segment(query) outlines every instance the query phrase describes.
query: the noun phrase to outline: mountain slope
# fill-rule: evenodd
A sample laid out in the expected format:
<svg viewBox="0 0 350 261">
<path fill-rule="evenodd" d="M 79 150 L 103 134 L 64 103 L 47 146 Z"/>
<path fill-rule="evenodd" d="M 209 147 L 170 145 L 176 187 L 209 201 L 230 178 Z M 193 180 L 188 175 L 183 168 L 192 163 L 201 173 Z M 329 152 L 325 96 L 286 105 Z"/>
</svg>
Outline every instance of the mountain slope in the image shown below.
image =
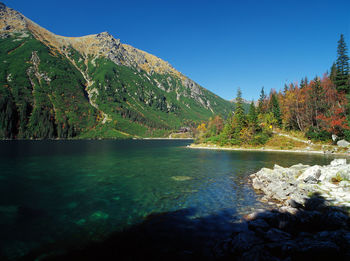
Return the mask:
<svg viewBox="0 0 350 261">
<path fill-rule="evenodd" d="M 232 103 L 224 100 L 200 86 L 176 70 L 166 62 L 155 56 L 122 43 L 106 32 L 82 37 L 65 37 L 56 35 L 39 26 L 16 11 L 0 3 L 0 138 L 66 138 L 77 137 L 82 138 L 148 136 L 162 136 L 182 126 L 194 124 L 206 119 L 215 114 L 226 114 L 232 110 Z"/>
</svg>

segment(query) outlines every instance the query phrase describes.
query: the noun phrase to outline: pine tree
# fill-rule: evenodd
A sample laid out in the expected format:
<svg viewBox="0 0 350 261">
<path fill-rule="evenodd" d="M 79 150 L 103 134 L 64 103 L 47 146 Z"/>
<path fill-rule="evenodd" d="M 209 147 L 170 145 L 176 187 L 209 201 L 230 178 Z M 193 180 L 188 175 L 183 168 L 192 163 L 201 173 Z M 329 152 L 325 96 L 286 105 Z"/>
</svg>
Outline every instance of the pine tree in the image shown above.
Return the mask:
<svg viewBox="0 0 350 261">
<path fill-rule="evenodd" d="M 305 79 L 301 79 L 300 85 L 300 89 L 304 88 L 306 86 L 304 80 Z"/>
<path fill-rule="evenodd" d="M 236 128 L 235 132 L 238 133 L 243 129 L 245 122 L 245 117 L 243 104 L 242 93 L 239 87 L 237 91 L 236 106 L 234 116 L 236 124 Z"/>
<path fill-rule="evenodd" d="M 329 76 L 330 80 L 334 83 L 336 79 L 337 71 L 336 63 L 333 63 L 331 69 Z"/>
<path fill-rule="evenodd" d="M 278 96 L 274 93 L 272 93 L 271 98 L 271 107 L 270 109 L 274 116 L 277 121 L 278 126 L 281 127 L 282 127 L 282 117 L 280 108 L 279 103 L 277 97 Z"/>
<path fill-rule="evenodd" d="M 248 122 L 254 133 L 258 128 L 258 117 L 255 106 L 253 100 L 250 105 L 249 111 L 248 114 Z"/>
<path fill-rule="evenodd" d="M 265 108 L 264 104 L 266 99 L 266 95 L 264 91 L 264 87 L 262 87 L 260 95 L 258 102 L 258 113 L 260 114 L 265 113 L 265 109 L 264 106 Z"/>
<path fill-rule="evenodd" d="M 349 76 L 350 72 L 349 65 L 349 58 L 347 54 L 347 47 L 344 38 L 343 34 L 341 34 L 340 39 L 338 42 L 338 47 L 337 49 L 338 57 L 336 61 L 336 73 L 335 82 L 334 82 L 338 91 L 342 91 L 348 94 L 350 93 Z"/>
<path fill-rule="evenodd" d="M 300 89 L 302 89 L 308 85 L 308 78 L 306 77 L 302 79 L 301 80 L 300 85 Z"/>
</svg>

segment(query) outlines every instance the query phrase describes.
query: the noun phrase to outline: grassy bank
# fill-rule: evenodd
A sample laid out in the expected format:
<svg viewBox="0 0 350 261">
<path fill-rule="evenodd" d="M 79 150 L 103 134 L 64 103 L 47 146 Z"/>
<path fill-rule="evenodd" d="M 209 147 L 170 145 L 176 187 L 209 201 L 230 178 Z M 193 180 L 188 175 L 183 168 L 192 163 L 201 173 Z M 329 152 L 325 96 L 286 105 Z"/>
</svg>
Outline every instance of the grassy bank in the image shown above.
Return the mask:
<svg viewBox="0 0 350 261">
<path fill-rule="evenodd" d="M 275 134 L 263 145 L 254 146 L 252 145 L 242 145 L 238 146 L 228 145 L 221 146 L 220 144 L 211 142 L 198 143 L 194 143 L 189 146 L 190 148 L 203 149 L 211 149 L 234 150 L 259 151 L 266 151 L 289 152 L 307 153 L 324 154 L 330 154 L 350 156 L 349 152 L 349 148 L 345 147 L 339 147 L 329 142 L 328 143 L 324 142 L 312 143 L 301 136 L 297 132 L 294 136 L 294 133 L 288 133 L 289 137 L 279 135 Z M 286 132 L 282 134 L 287 135 Z"/>
</svg>

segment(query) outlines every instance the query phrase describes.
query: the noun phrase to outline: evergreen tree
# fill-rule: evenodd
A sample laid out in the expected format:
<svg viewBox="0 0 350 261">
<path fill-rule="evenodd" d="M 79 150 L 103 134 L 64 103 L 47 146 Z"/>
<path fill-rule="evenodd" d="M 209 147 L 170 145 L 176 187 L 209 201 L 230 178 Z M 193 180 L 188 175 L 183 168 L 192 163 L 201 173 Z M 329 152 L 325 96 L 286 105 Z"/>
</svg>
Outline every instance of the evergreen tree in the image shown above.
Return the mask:
<svg viewBox="0 0 350 261">
<path fill-rule="evenodd" d="M 274 116 L 277 121 L 278 126 L 281 127 L 282 127 L 282 117 L 280 108 L 277 96 L 275 93 L 272 93 L 271 98 L 271 105 L 270 109 Z"/>
<path fill-rule="evenodd" d="M 348 94 L 349 92 L 350 94 L 349 77 L 350 70 L 349 67 L 349 58 L 347 54 L 347 47 L 344 38 L 343 34 L 341 34 L 340 39 L 338 42 L 338 47 L 337 49 L 338 57 L 336 61 L 336 73 L 335 82 L 334 82 L 338 91 L 343 91 Z"/>
<path fill-rule="evenodd" d="M 250 105 L 249 111 L 248 114 L 248 122 L 254 133 L 258 128 L 258 117 L 255 106 L 253 100 Z"/>
<path fill-rule="evenodd" d="M 300 89 L 301 89 L 307 86 L 308 84 L 308 78 L 306 77 L 302 79 L 301 80 L 300 85 Z"/>
<path fill-rule="evenodd" d="M 301 79 L 300 85 L 300 89 L 304 88 L 306 86 L 304 80 L 305 79 Z"/>
<path fill-rule="evenodd" d="M 331 66 L 331 70 L 329 76 L 330 80 L 334 83 L 336 81 L 337 69 L 336 63 L 333 63 L 332 68 Z"/>
<path fill-rule="evenodd" d="M 243 129 L 245 122 L 245 117 L 243 104 L 242 93 L 239 87 L 237 91 L 236 106 L 234 116 L 236 127 L 235 132 L 238 133 Z"/>
<path fill-rule="evenodd" d="M 265 111 L 264 104 L 266 99 L 266 95 L 264 91 L 264 87 L 262 87 L 260 95 L 258 102 L 258 113 L 260 114 L 265 113 Z"/>
</svg>

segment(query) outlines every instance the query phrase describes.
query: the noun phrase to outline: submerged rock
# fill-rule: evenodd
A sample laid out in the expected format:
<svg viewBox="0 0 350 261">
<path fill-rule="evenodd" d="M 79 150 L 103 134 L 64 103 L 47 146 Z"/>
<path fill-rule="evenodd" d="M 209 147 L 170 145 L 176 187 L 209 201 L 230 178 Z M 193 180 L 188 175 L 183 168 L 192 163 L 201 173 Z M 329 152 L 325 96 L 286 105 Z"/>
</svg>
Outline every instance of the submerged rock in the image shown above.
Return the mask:
<svg viewBox="0 0 350 261">
<path fill-rule="evenodd" d="M 106 213 L 101 211 L 98 211 L 94 212 L 94 213 L 90 215 L 89 220 L 91 221 L 95 221 L 103 219 L 108 219 L 109 217 L 110 216 Z"/>
<path fill-rule="evenodd" d="M 16 221 L 15 220 L 17 216 L 18 212 L 18 206 L 10 205 L 0 205 L 0 225 L 7 225 L 11 224 Z"/>
<path fill-rule="evenodd" d="M 193 179 L 192 178 L 188 176 L 172 176 L 171 178 L 176 181 L 185 181 Z"/>
</svg>

